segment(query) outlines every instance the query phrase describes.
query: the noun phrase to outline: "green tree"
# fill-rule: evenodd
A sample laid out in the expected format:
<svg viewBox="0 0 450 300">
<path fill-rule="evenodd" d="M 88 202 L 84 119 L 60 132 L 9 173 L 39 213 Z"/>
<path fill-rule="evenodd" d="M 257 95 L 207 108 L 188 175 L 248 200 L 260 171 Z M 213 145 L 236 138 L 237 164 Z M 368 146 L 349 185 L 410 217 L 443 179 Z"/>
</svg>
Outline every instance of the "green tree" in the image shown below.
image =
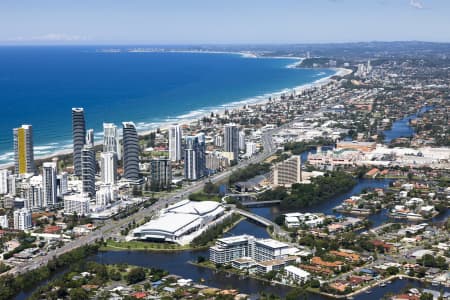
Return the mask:
<svg viewBox="0 0 450 300">
<path fill-rule="evenodd" d="M 432 294 L 428 293 L 422 293 L 420 297 L 420 300 L 432 300 L 434 299 Z"/>
<path fill-rule="evenodd" d="M 69 296 L 71 300 L 87 300 L 89 299 L 89 295 L 88 292 L 81 288 L 74 288 L 70 290 L 69 295 Z"/>
<path fill-rule="evenodd" d="M 138 282 L 143 281 L 146 277 L 145 271 L 143 268 L 139 267 L 135 268 L 134 268 L 126 275 L 126 279 L 129 284 L 134 284 Z"/>
</svg>

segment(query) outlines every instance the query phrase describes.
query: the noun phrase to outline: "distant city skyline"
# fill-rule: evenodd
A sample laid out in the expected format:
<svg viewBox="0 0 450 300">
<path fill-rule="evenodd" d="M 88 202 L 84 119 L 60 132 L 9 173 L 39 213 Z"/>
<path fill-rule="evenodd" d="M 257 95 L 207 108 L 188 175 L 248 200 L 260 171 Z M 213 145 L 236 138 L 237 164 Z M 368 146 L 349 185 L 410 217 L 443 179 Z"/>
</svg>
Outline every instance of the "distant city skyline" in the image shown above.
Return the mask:
<svg viewBox="0 0 450 300">
<path fill-rule="evenodd" d="M 0 44 L 184 44 L 205 44 L 322 43 L 376 41 L 406 41 L 413 40 L 443 42 L 450 42 L 447 30 L 450 26 L 450 0 L 323 0 L 305 1 L 291 0 L 281 1 L 257 0 L 239 1 L 233 0 L 225 1 L 195 0 L 191 1 L 169 0 L 136 0 L 131 2 L 122 0 L 68 1 L 44 0 L 39 1 L 23 0 L 2 0 L 0 4 Z"/>
</svg>

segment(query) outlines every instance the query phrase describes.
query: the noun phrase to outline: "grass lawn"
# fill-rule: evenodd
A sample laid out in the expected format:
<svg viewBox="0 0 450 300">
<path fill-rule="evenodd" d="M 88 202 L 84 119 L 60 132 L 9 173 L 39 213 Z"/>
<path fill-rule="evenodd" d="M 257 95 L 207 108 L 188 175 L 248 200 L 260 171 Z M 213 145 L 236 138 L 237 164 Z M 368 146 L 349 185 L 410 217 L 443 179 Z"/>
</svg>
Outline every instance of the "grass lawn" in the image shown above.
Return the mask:
<svg viewBox="0 0 450 300">
<path fill-rule="evenodd" d="M 181 245 L 166 243 L 158 243 L 139 241 L 130 241 L 118 242 L 111 240 L 106 241 L 106 246 L 101 246 L 100 251 L 119 251 L 126 250 L 159 251 L 178 251 L 183 250 L 202 249 L 200 248 L 195 248 L 189 245 L 181 246 Z"/>
</svg>

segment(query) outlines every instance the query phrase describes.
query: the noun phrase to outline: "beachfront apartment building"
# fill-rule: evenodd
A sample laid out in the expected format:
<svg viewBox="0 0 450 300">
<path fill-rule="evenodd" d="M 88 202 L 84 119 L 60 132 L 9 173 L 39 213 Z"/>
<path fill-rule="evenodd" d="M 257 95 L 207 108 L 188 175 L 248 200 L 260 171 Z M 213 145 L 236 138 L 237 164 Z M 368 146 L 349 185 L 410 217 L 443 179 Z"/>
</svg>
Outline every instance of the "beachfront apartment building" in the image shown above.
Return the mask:
<svg viewBox="0 0 450 300">
<path fill-rule="evenodd" d="M 122 122 L 123 128 L 123 167 L 124 171 L 123 176 L 126 180 L 135 181 L 139 180 L 139 154 L 140 150 L 139 145 L 139 140 L 135 124 L 132 122 Z"/>
<path fill-rule="evenodd" d="M 82 165 L 81 161 L 82 151 L 85 144 L 86 130 L 85 125 L 84 108 L 72 108 L 72 123 L 73 145 L 73 155 L 74 173 L 77 177 L 82 175 Z"/>
<path fill-rule="evenodd" d="M 180 161 L 182 158 L 182 131 L 181 126 L 177 124 L 174 124 L 169 127 L 169 159 L 174 162 Z"/>
<path fill-rule="evenodd" d="M 33 142 L 32 125 L 22 125 L 21 127 L 13 129 L 14 143 L 15 174 L 23 175 L 24 174 L 31 174 L 35 172 Z"/>
<path fill-rule="evenodd" d="M 116 125 L 112 123 L 103 123 L 103 152 L 112 152 L 116 154 L 117 161 L 121 159 L 121 150 L 120 146 L 118 130 Z"/>
<path fill-rule="evenodd" d="M 95 186 L 96 164 L 95 156 L 95 152 L 94 148 L 90 145 L 86 144 L 83 148 L 81 153 L 82 179 L 82 187 L 83 193 L 87 193 L 91 196 L 95 196 L 96 189 Z"/>
</svg>

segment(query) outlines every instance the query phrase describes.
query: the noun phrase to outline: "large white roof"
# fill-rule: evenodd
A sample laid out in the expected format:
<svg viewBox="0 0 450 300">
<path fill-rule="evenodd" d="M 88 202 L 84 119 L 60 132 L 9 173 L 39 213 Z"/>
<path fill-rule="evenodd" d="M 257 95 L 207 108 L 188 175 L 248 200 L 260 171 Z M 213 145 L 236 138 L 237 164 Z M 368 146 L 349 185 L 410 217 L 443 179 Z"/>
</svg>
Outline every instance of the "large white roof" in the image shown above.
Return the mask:
<svg viewBox="0 0 450 300">
<path fill-rule="evenodd" d="M 168 207 L 166 210 L 167 212 L 181 214 L 188 214 L 203 215 L 213 211 L 217 209 L 220 205 L 218 202 L 210 201 L 206 201 L 196 202 L 188 200 L 184 200 L 180 202 L 178 202 L 178 203 Z"/>
<path fill-rule="evenodd" d="M 196 215 L 186 214 L 178 214 L 168 213 L 161 216 L 160 218 L 152 220 L 141 227 L 139 231 L 159 231 L 171 233 L 174 233 L 183 228 L 187 227 L 192 223 L 196 222 L 196 221 L 200 222 L 200 217 Z"/>
<path fill-rule="evenodd" d="M 251 239 L 254 239 L 254 237 L 246 234 L 242 234 L 244 235 L 232 236 L 218 239 L 219 242 L 230 244 L 234 243 L 245 242 Z"/>
<path fill-rule="evenodd" d="M 260 244 L 273 249 L 284 248 L 288 247 L 289 246 L 285 243 L 272 239 L 263 239 L 261 240 L 257 240 L 256 243 Z"/>
</svg>

